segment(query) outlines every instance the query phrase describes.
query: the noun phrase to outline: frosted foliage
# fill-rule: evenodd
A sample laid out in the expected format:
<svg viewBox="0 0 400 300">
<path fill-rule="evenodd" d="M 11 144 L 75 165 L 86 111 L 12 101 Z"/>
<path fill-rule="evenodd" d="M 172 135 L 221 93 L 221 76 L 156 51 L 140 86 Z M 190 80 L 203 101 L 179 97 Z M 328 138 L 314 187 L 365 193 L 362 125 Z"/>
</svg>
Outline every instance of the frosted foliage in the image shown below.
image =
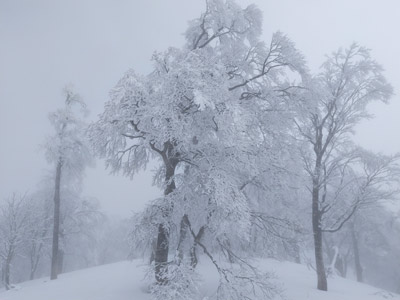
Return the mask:
<svg viewBox="0 0 400 300">
<path fill-rule="evenodd" d="M 264 273 L 260 273 L 255 269 L 249 266 L 243 267 L 235 266 L 232 271 L 227 271 L 224 273 L 224 277 L 218 289 L 215 299 L 219 300 L 228 299 L 244 299 L 248 300 L 259 299 L 282 299 L 280 296 L 281 291 L 279 287 L 270 283 L 271 279 L 274 279 L 272 275 Z"/>
<path fill-rule="evenodd" d="M 32 212 L 34 207 L 25 196 L 18 196 L 14 194 L 3 202 L 0 207 L 0 258 L 2 259 L 3 269 L 3 275 L 2 279 L 7 290 L 13 287 L 12 286 L 11 281 L 13 280 L 12 275 L 12 270 L 15 260 L 19 256 L 23 256 L 23 251 L 27 241 L 34 237 L 31 236 L 33 226 L 35 226 L 33 215 Z"/>
<path fill-rule="evenodd" d="M 122 171 L 128 176 L 145 167 L 151 155 L 155 153 L 152 146 L 162 151 L 165 142 L 174 142 L 174 151 L 182 155 L 181 160 L 191 160 L 189 156 L 198 155 L 212 143 L 220 142 L 227 133 L 231 140 L 228 145 L 242 145 L 231 136 L 239 133 L 253 134 L 259 138 L 260 132 L 248 125 L 249 120 L 254 120 L 254 116 L 249 114 L 250 110 L 258 111 L 256 103 L 264 110 L 282 109 L 283 101 L 278 98 L 279 94 L 272 89 L 277 85 L 277 74 L 289 65 L 302 65 L 302 58 L 287 38 L 279 34 L 273 37 L 273 55 L 270 60 L 266 59 L 266 66 L 262 65 L 268 52 L 266 48 L 260 44 L 255 48 L 264 50 L 259 51 L 242 43 L 242 47 L 252 55 L 246 56 L 238 51 L 233 51 L 229 57 L 230 63 L 225 62 L 228 56 L 219 51 L 227 47 L 209 45 L 200 49 L 190 50 L 170 48 L 167 52 L 153 54 L 154 70 L 149 76 L 139 76 L 132 70 L 127 72 L 111 92 L 111 99 L 106 105 L 105 110 L 97 123 L 91 126 L 91 139 L 98 153 L 105 158 L 113 171 Z M 237 98 L 254 98 L 251 105 L 238 102 Z M 272 126 L 278 129 L 280 120 L 275 119 Z M 289 55 L 292 62 L 288 63 Z"/>
<path fill-rule="evenodd" d="M 370 50 L 353 43 L 350 47 L 344 50 L 340 49 L 332 54 L 322 66 L 322 79 L 328 90 L 333 91 L 341 92 L 341 97 L 339 105 L 349 105 L 344 101 L 352 97 L 354 99 L 359 98 L 363 101 L 355 101 L 353 109 L 362 112 L 367 104 L 372 100 L 379 101 L 387 101 L 389 97 L 393 92 L 392 86 L 388 84 L 382 73 L 384 68 L 371 58 Z"/>
<path fill-rule="evenodd" d="M 183 264 L 179 265 L 173 264 L 165 271 L 168 272 L 167 276 L 169 280 L 167 284 L 162 286 L 156 285 L 152 285 L 150 288 L 150 292 L 153 296 L 155 300 L 202 300 L 199 295 L 198 284 L 199 280 L 199 276 L 191 269 L 187 266 Z M 147 275 L 150 280 L 152 279 L 153 275 L 151 271 Z"/>
<path fill-rule="evenodd" d="M 295 96 L 300 101 L 294 102 L 298 113 L 293 120 L 298 129 L 296 137 L 300 142 L 299 153 L 302 159 L 305 173 L 309 180 L 307 185 L 309 189 L 312 202 L 312 219 L 315 257 L 318 280 L 318 289 L 326 291 L 328 289 L 323 256 L 323 232 L 333 233 L 339 231 L 354 215 L 363 205 L 378 200 L 377 194 L 381 195 L 384 200 L 388 198 L 383 191 L 377 191 L 374 182 L 379 176 L 370 176 L 369 163 L 365 163 L 365 157 L 359 149 L 355 149 L 352 139 L 352 134 L 356 125 L 362 120 L 370 117 L 367 110 L 368 103 L 380 101 L 385 102 L 392 96 L 392 88 L 383 75 L 382 67 L 371 58 L 369 50 L 356 44 L 352 44 L 348 49 L 340 49 L 327 57 L 325 62 L 321 67 L 320 73 L 313 77 L 309 77 L 304 82 L 305 88 Z"/>
<path fill-rule="evenodd" d="M 87 113 L 86 106 L 80 96 L 73 91 L 71 86 L 67 86 L 63 91 L 65 98 L 65 106 L 57 110 L 49 115 L 49 120 L 55 131 L 54 135 L 48 137 L 46 142 L 43 146 L 46 151 L 46 157 L 49 162 L 56 164 L 61 161 L 63 167 L 63 177 L 71 179 L 74 178 L 78 181 L 85 167 L 93 163 L 89 147 L 87 138 L 85 134 L 85 124 L 80 116 L 84 117 Z"/>
<path fill-rule="evenodd" d="M 352 44 L 349 48 L 332 53 L 321 67 L 321 71 L 314 79 L 309 82 L 311 93 L 306 95 L 308 102 L 302 109 L 305 109 L 304 114 L 299 114 L 299 118 L 313 116 L 308 119 L 308 124 L 302 127 L 302 133 L 308 140 L 313 139 L 312 136 L 315 130 L 315 126 L 321 125 L 324 132 L 324 136 L 330 141 L 332 135 L 336 135 L 345 133 L 352 132 L 354 125 L 358 123 L 361 119 L 369 116 L 366 110 L 366 106 L 373 101 L 381 101 L 386 102 L 393 95 L 393 90 L 390 84 L 388 84 L 384 76 L 382 67 L 375 61 L 371 58 L 369 50 L 356 44 Z M 332 142 L 337 141 L 334 138 Z M 331 145 L 334 143 L 327 143 Z"/>
<path fill-rule="evenodd" d="M 320 74 L 309 81 L 309 90 L 299 97 L 309 101 L 300 101 L 299 113 L 296 118 L 296 124 L 299 130 L 298 132 L 305 143 L 301 148 L 305 170 L 312 177 L 321 176 L 318 180 L 322 185 L 323 167 L 327 171 L 327 175 L 337 176 L 339 170 L 349 165 L 348 159 L 355 155 L 350 138 L 355 125 L 362 119 L 369 116 L 366 110 L 367 105 L 372 101 L 387 101 L 392 94 L 392 88 L 386 81 L 382 73 L 382 67 L 371 58 L 369 50 L 354 44 L 347 49 L 334 52 L 322 66 Z M 316 161 L 320 161 L 318 168 L 314 168 Z M 307 142 L 310 148 L 306 147 Z"/>
<path fill-rule="evenodd" d="M 206 2 L 206 10 L 201 17 L 190 22 L 189 27 L 186 32 L 186 38 L 188 42 L 188 46 L 192 49 L 203 47 L 217 39 L 224 47 L 231 48 L 247 40 L 251 44 L 257 41 L 261 33 L 262 21 L 262 13 L 255 5 L 251 5 L 244 9 L 242 9 L 233 1 L 211 0 Z"/>
<path fill-rule="evenodd" d="M 375 154 L 354 146 L 351 135 L 359 121 L 369 117 L 367 105 L 374 101 L 386 102 L 394 92 L 385 79 L 382 67 L 371 58 L 369 50 L 356 44 L 329 54 L 316 75 L 310 74 L 303 56 L 285 34 L 276 31 L 267 42 L 262 41 L 262 14 L 254 4 L 243 8 L 231 0 L 205 0 L 205 12 L 188 23 L 183 47 L 171 47 L 152 55 L 152 70 L 146 76 L 129 69 L 111 90 L 103 111 L 88 128 L 83 121 L 87 114 L 86 105 L 70 85 L 63 90 L 65 105 L 48 116 L 55 133 L 44 144 L 47 159 L 52 166 L 51 177 L 31 199 L 13 196 L 0 206 L 0 256 L 3 261 L 3 276 L 8 290 L 13 272 L 24 264 L 23 272 L 29 268 L 32 279 L 47 269 L 53 222 L 52 275 L 64 264 L 67 270 L 123 259 L 130 249 L 130 258 L 144 256 L 148 262 L 145 285 L 132 290 L 132 283 L 138 281 L 142 271 L 122 270 L 124 263 L 102 267 L 117 273 L 102 275 L 93 270 L 94 279 L 104 278 L 104 291 L 111 287 L 103 296 L 120 297 L 112 281 L 113 276 L 131 288 L 117 290 L 131 297 L 161 300 L 227 300 L 286 299 L 275 277 L 268 271 L 272 265 L 294 286 L 290 299 L 338 298 L 347 296 L 340 291 L 325 294 L 310 288 L 311 275 L 302 266 L 265 259 L 269 258 L 304 263 L 317 272 L 319 290 L 327 291 L 327 274 L 330 278 L 347 273 L 347 263 L 354 259 L 357 278 L 362 272 L 360 255 L 369 268 L 388 268 L 398 277 L 398 264 L 394 264 L 400 243 L 395 237 L 399 230 L 398 221 L 379 205 L 398 196 L 399 156 Z M 87 142 L 92 145 L 96 155 L 105 160 L 108 170 L 131 178 L 151 165 L 155 165 L 153 181 L 164 193 L 161 197 L 151 200 L 142 212 L 135 213 L 129 221 L 111 222 L 100 212 L 97 201 L 81 196 L 81 184 L 84 168 L 93 163 Z M 124 247 L 124 233 L 128 233 L 129 250 Z M 121 272 L 135 274 L 133 281 L 131 276 L 119 277 Z M 63 280 L 75 274 L 63 274 Z M 57 285 L 45 284 L 51 289 Z"/>
<path fill-rule="evenodd" d="M 30 231 L 31 221 L 30 211 L 32 206 L 24 196 L 13 195 L 3 203 L 0 209 L 1 220 L 0 225 L 0 235 L 1 239 L 0 256 L 5 260 L 12 259 L 20 250 L 19 246 L 26 240 Z"/>
<path fill-rule="evenodd" d="M 209 253 L 209 258 L 215 263 L 212 252 L 217 252 L 234 257 L 234 253 L 223 248 L 230 244 L 238 250 L 251 240 L 252 204 L 246 196 L 244 188 L 250 177 L 261 183 L 261 177 L 274 174 L 279 164 L 275 162 L 281 148 L 275 141 L 289 139 L 290 123 L 277 113 L 292 113 L 284 94 L 294 86 L 286 72 L 296 73 L 295 81 L 303 76 L 306 70 L 302 56 L 287 37 L 280 33 L 274 35 L 269 47 L 260 41 L 261 17 L 260 11 L 253 5 L 243 9 L 232 1 L 208 1 L 206 11 L 200 18 L 191 22 L 186 33 L 187 45 L 183 49 L 172 48 L 153 55 L 153 70 L 148 76 L 140 76 L 130 69 L 110 93 L 110 98 L 98 121 L 90 126 L 90 138 L 98 155 L 105 158 L 111 171 L 131 176 L 146 167 L 151 158 L 157 158 L 161 162 L 155 174 L 155 183 L 165 190 L 165 196 L 150 203 L 143 214 L 135 216 L 131 237 L 133 245 L 150 248 L 161 224 L 167 231 L 170 252 L 180 247 L 181 222 L 183 217 L 187 218 L 187 238 L 183 243 L 191 243 Z M 201 244 L 195 237 L 204 231 Z M 245 284 L 254 283 L 256 277 L 252 277 Z M 237 264 L 243 265 L 243 261 L 237 257 Z M 274 167 L 264 168 L 271 163 Z"/>
<path fill-rule="evenodd" d="M 209 169 L 207 172 L 196 174 L 191 173 L 185 181 L 180 182 L 178 177 L 177 186 L 177 196 L 174 201 L 178 205 L 174 206 L 173 212 L 178 220 L 183 214 L 187 214 L 197 232 L 202 225 L 207 224 L 207 232 L 210 232 L 215 239 L 223 239 L 235 240 L 244 242 L 249 238 L 250 224 L 250 208 L 243 193 L 238 188 L 240 181 L 232 175 L 234 170 L 223 170 Z M 230 230 L 235 223 L 235 231 Z"/>
</svg>

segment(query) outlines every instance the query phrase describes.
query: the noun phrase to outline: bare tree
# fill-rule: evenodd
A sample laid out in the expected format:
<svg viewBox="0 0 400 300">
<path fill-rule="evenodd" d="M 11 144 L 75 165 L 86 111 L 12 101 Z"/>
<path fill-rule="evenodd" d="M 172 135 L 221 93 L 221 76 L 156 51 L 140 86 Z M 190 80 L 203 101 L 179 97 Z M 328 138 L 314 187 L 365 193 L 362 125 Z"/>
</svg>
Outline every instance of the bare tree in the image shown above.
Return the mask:
<svg viewBox="0 0 400 300">
<path fill-rule="evenodd" d="M 323 219 L 322 232 L 335 233 L 342 229 L 346 223 L 350 223 L 347 229 L 347 234 L 348 238 L 351 242 L 351 250 L 353 254 L 357 279 L 359 282 L 363 282 L 363 268 L 362 268 L 358 237 L 359 233 L 356 227 L 357 220 L 363 219 L 363 215 L 367 209 L 378 207 L 389 200 L 393 200 L 398 193 L 398 185 L 400 170 L 398 162 L 400 157 L 399 154 L 393 155 L 389 155 L 375 154 L 361 149 L 357 149 L 357 159 L 353 164 L 352 168 L 354 171 L 349 177 L 342 173 L 340 179 L 341 185 L 335 187 L 335 201 L 330 203 L 324 214 Z"/>
<path fill-rule="evenodd" d="M 67 87 L 63 90 L 65 97 L 65 107 L 51 114 L 49 118 L 55 130 L 55 135 L 49 138 L 45 146 L 48 161 L 53 164 L 55 168 L 54 187 L 54 205 L 52 254 L 51 273 L 51 279 L 57 279 L 59 262 L 60 211 L 62 192 L 63 185 L 67 186 L 68 182 L 75 181 L 75 184 L 79 185 L 83 171 L 87 165 L 91 162 L 91 155 L 86 144 L 84 123 L 78 118 L 74 109 L 76 106 L 81 109 L 82 114 L 86 114 L 86 108 L 84 103 L 78 95 L 74 93 L 71 87 Z"/>
<path fill-rule="evenodd" d="M 392 94 L 392 89 L 383 76 L 381 66 L 371 59 L 369 50 L 354 44 L 347 49 L 333 53 L 322 66 L 322 72 L 308 83 L 308 91 L 303 95 L 307 100 L 300 109 L 299 116 L 295 119 L 299 134 L 305 143 L 302 152 L 305 170 L 311 182 L 312 220 L 316 267 L 318 278 L 318 289 L 326 291 L 328 287 L 323 258 L 322 236 L 323 232 L 322 223 L 323 216 L 330 210 L 330 205 L 327 201 L 329 192 L 328 181 L 342 169 L 346 169 L 351 159 L 346 153 L 350 135 L 356 124 L 369 116 L 366 110 L 367 105 L 373 101 L 381 101 L 386 102 Z M 344 220 L 350 217 L 347 213 Z"/>
<path fill-rule="evenodd" d="M 3 260 L 3 277 L 5 286 L 8 291 L 11 287 L 10 278 L 12 261 L 21 250 L 24 242 L 28 237 L 28 233 L 31 225 L 30 218 L 31 209 L 30 208 L 28 199 L 24 196 L 18 196 L 15 194 L 8 198 L 0 208 L 0 255 Z"/>
<path fill-rule="evenodd" d="M 52 201 L 47 189 L 39 192 L 32 196 L 31 203 L 31 222 L 29 230 L 29 235 L 26 242 L 27 243 L 25 251 L 30 263 L 29 279 L 33 281 L 36 272 L 44 254 L 49 250 L 51 243 L 51 228 L 52 218 L 50 201 Z"/>
</svg>

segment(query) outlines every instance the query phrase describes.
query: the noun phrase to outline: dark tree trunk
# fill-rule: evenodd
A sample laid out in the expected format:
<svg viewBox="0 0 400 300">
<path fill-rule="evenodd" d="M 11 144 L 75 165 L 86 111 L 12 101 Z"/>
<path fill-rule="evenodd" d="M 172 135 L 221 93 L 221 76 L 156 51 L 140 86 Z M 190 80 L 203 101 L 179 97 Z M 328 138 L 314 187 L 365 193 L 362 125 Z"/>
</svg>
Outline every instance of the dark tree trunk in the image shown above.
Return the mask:
<svg viewBox="0 0 400 300">
<path fill-rule="evenodd" d="M 204 234 L 205 227 L 203 225 L 196 236 L 190 251 L 191 265 L 192 268 L 195 269 L 198 263 L 197 252 L 197 242 L 201 240 Z"/>
<path fill-rule="evenodd" d="M 5 269 L 4 278 L 5 286 L 6 290 L 10 290 L 10 266 L 11 262 L 9 258 L 7 258 L 5 264 Z"/>
<path fill-rule="evenodd" d="M 180 225 L 180 232 L 178 244 L 177 249 L 177 263 L 180 264 L 180 263 L 183 259 L 184 255 L 184 244 L 187 236 L 187 232 L 189 229 L 189 223 L 188 216 L 185 214 L 182 218 Z"/>
<path fill-rule="evenodd" d="M 196 243 L 193 243 L 193 244 L 190 250 L 190 262 L 192 269 L 195 269 L 198 263 L 197 252 L 197 247 Z"/>
<path fill-rule="evenodd" d="M 233 256 L 231 251 L 227 251 L 228 259 L 231 264 L 235 263 L 235 259 L 234 256 Z M 230 240 L 227 239 L 224 243 L 227 250 L 228 249 L 232 249 L 231 245 Z"/>
<path fill-rule="evenodd" d="M 59 249 L 58 254 L 58 274 L 62 274 L 63 272 L 63 267 L 64 257 L 64 253 L 62 249 Z"/>
<path fill-rule="evenodd" d="M 169 243 L 169 237 L 168 230 L 164 224 L 158 224 L 158 234 L 156 247 L 155 260 L 155 277 L 158 284 L 166 284 L 167 282 L 166 274 L 165 274 L 168 261 Z"/>
<path fill-rule="evenodd" d="M 359 251 L 358 240 L 355 232 L 354 225 L 353 225 L 351 229 L 352 242 L 354 258 L 355 268 L 357 280 L 359 282 L 363 282 L 363 269 L 361 263 Z"/>
<path fill-rule="evenodd" d="M 50 279 L 52 280 L 57 279 L 59 263 L 58 261 L 59 247 L 59 238 L 60 216 L 60 185 L 61 177 L 62 161 L 63 160 L 59 159 L 56 170 L 55 188 L 54 201 L 54 219 L 53 232 L 52 249 L 51 272 Z"/>
<path fill-rule="evenodd" d="M 327 291 L 327 281 L 324 263 L 323 258 L 322 230 L 321 225 L 321 213 L 319 207 L 319 191 L 318 182 L 314 181 L 313 183 L 312 200 L 312 222 L 314 242 L 315 254 L 316 268 L 318 280 L 317 286 L 318 290 Z"/>
<path fill-rule="evenodd" d="M 155 277 L 158 284 L 163 285 L 167 284 L 168 280 L 166 276 L 167 266 L 168 262 L 169 242 L 169 232 L 167 224 L 159 224 L 158 227 L 157 241 L 156 245 L 155 258 Z M 171 160 L 165 159 L 166 173 L 165 181 L 167 184 L 164 194 L 166 196 L 173 192 L 175 188 L 175 183 L 173 178 L 175 171 L 176 163 L 171 162 Z M 163 211 L 164 217 L 168 217 L 169 213 L 168 208 Z"/>
</svg>

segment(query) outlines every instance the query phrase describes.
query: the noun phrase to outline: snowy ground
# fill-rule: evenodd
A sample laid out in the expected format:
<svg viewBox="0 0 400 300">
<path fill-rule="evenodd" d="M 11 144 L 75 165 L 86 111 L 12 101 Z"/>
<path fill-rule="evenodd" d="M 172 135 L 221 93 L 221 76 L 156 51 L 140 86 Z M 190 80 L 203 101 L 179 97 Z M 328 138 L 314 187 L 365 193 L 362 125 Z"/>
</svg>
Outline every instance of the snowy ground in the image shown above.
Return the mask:
<svg viewBox="0 0 400 300">
<path fill-rule="evenodd" d="M 51 281 L 46 278 L 20 284 L 16 289 L 9 291 L 0 291 L 0 300 L 147 300 L 152 298 L 146 293 L 147 287 L 144 278 L 144 268 L 141 261 L 136 260 L 132 262 L 123 262 L 62 274 L 57 281 Z M 400 300 L 400 295 L 389 293 L 366 285 L 336 277 L 329 279 L 329 292 L 320 292 L 315 289 L 316 279 L 313 271 L 304 266 L 286 262 L 279 262 L 271 260 L 261 262 L 261 268 L 274 271 L 285 291 L 286 300 L 370 300 L 387 299 Z M 212 287 L 216 285 L 216 273 L 210 269 L 211 266 L 202 264 L 199 268 L 200 274 L 207 274 L 204 284 L 204 295 L 209 294 Z"/>
</svg>

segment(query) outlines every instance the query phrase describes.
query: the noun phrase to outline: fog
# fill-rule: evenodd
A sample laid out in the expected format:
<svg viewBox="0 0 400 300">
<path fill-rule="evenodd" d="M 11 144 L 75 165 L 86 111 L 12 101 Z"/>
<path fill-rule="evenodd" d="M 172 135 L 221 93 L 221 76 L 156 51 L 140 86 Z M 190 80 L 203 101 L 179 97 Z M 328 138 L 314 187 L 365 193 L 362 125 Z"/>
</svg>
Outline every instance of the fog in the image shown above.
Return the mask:
<svg viewBox="0 0 400 300">
<path fill-rule="evenodd" d="M 155 63 L 151 61 L 153 54 L 165 51 L 170 47 L 181 48 L 185 42 L 184 34 L 190 20 L 198 18 L 205 9 L 205 0 L 151 0 L 147 1 L 131 0 L 76 0 L 62 1 L 40 0 L 0 0 L 0 204 L 13 194 L 31 194 L 36 192 L 45 175 L 55 171 L 54 165 L 46 161 L 44 143 L 54 132 L 48 118 L 50 113 L 63 106 L 65 99 L 61 89 L 69 82 L 86 103 L 90 113 L 87 122 L 96 122 L 110 97 L 109 93 L 128 70 L 133 69 L 137 74 L 146 75 L 153 71 Z M 236 0 L 241 7 L 254 3 L 263 12 L 262 39 L 268 44 L 274 32 L 281 31 L 291 40 L 303 55 L 311 72 L 317 73 L 326 56 L 341 47 L 345 48 L 354 42 L 371 49 L 371 57 L 383 66 L 386 79 L 394 87 L 394 94 L 388 103 L 372 103 L 367 110 L 374 118 L 362 120 L 354 129 L 354 142 L 367 150 L 388 155 L 400 152 L 400 140 L 398 132 L 400 128 L 400 59 L 400 40 L 398 36 L 400 3 L 396 0 L 377 1 L 373 0 L 306 0 L 302 1 L 288 0 L 273 1 L 253 0 Z M 101 212 L 108 216 L 130 218 L 132 214 L 142 211 L 150 201 L 166 193 L 153 185 L 153 175 L 159 161 L 152 161 L 146 169 L 130 177 L 106 167 L 104 159 L 96 158 L 96 165 L 85 170 L 82 195 L 99 200 Z M 382 286 L 394 290 L 393 286 Z"/>
<path fill-rule="evenodd" d="M 203 1 L 86 1 L 14 1 L 2 0 L 0 4 L 0 35 L 1 39 L 0 56 L 0 132 L 2 139 L 0 151 L 0 188 L 6 196 L 16 190 L 34 191 L 39 178 L 47 166 L 39 146 L 51 131 L 47 118 L 48 113 L 54 110 L 64 101 L 60 92 L 65 83 L 72 83 L 87 103 L 91 112 L 90 119 L 94 120 L 101 111 L 111 88 L 130 67 L 143 74 L 149 73 L 151 66 L 150 60 L 154 51 L 162 51 L 171 46 L 180 46 L 183 42 L 183 33 L 188 21 L 198 15 L 204 8 Z M 400 48 L 400 43 L 396 36 L 400 21 L 397 15 L 399 5 L 397 1 L 385 1 L 384 5 L 375 1 L 326 1 L 309 0 L 299 4 L 286 0 L 282 1 L 241 1 L 242 5 L 255 2 L 264 12 L 263 35 L 267 41 L 273 32 L 280 30 L 289 36 L 304 54 L 312 67 L 317 69 L 327 54 L 354 41 L 372 49 L 374 57 L 384 66 L 388 80 L 394 85 L 396 92 L 400 78 L 400 62 L 397 58 Z M 121 176 L 109 176 L 100 160 L 95 169 L 88 170 L 85 183 L 85 193 L 97 197 L 105 210 L 114 214 L 129 216 L 130 212 L 143 208 L 145 202 L 157 196 L 159 192 L 151 185 L 151 174 L 143 173 L 130 180 Z M 379 104 L 370 108 L 375 118 L 358 127 L 356 138 L 360 144 L 373 150 L 391 153 L 400 151 L 400 143 L 396 129 L 400 128 L 400 120 L 397 115 L 400 110 L 400 105 L 397 94 L 388 105 Z"/>
</svg>

